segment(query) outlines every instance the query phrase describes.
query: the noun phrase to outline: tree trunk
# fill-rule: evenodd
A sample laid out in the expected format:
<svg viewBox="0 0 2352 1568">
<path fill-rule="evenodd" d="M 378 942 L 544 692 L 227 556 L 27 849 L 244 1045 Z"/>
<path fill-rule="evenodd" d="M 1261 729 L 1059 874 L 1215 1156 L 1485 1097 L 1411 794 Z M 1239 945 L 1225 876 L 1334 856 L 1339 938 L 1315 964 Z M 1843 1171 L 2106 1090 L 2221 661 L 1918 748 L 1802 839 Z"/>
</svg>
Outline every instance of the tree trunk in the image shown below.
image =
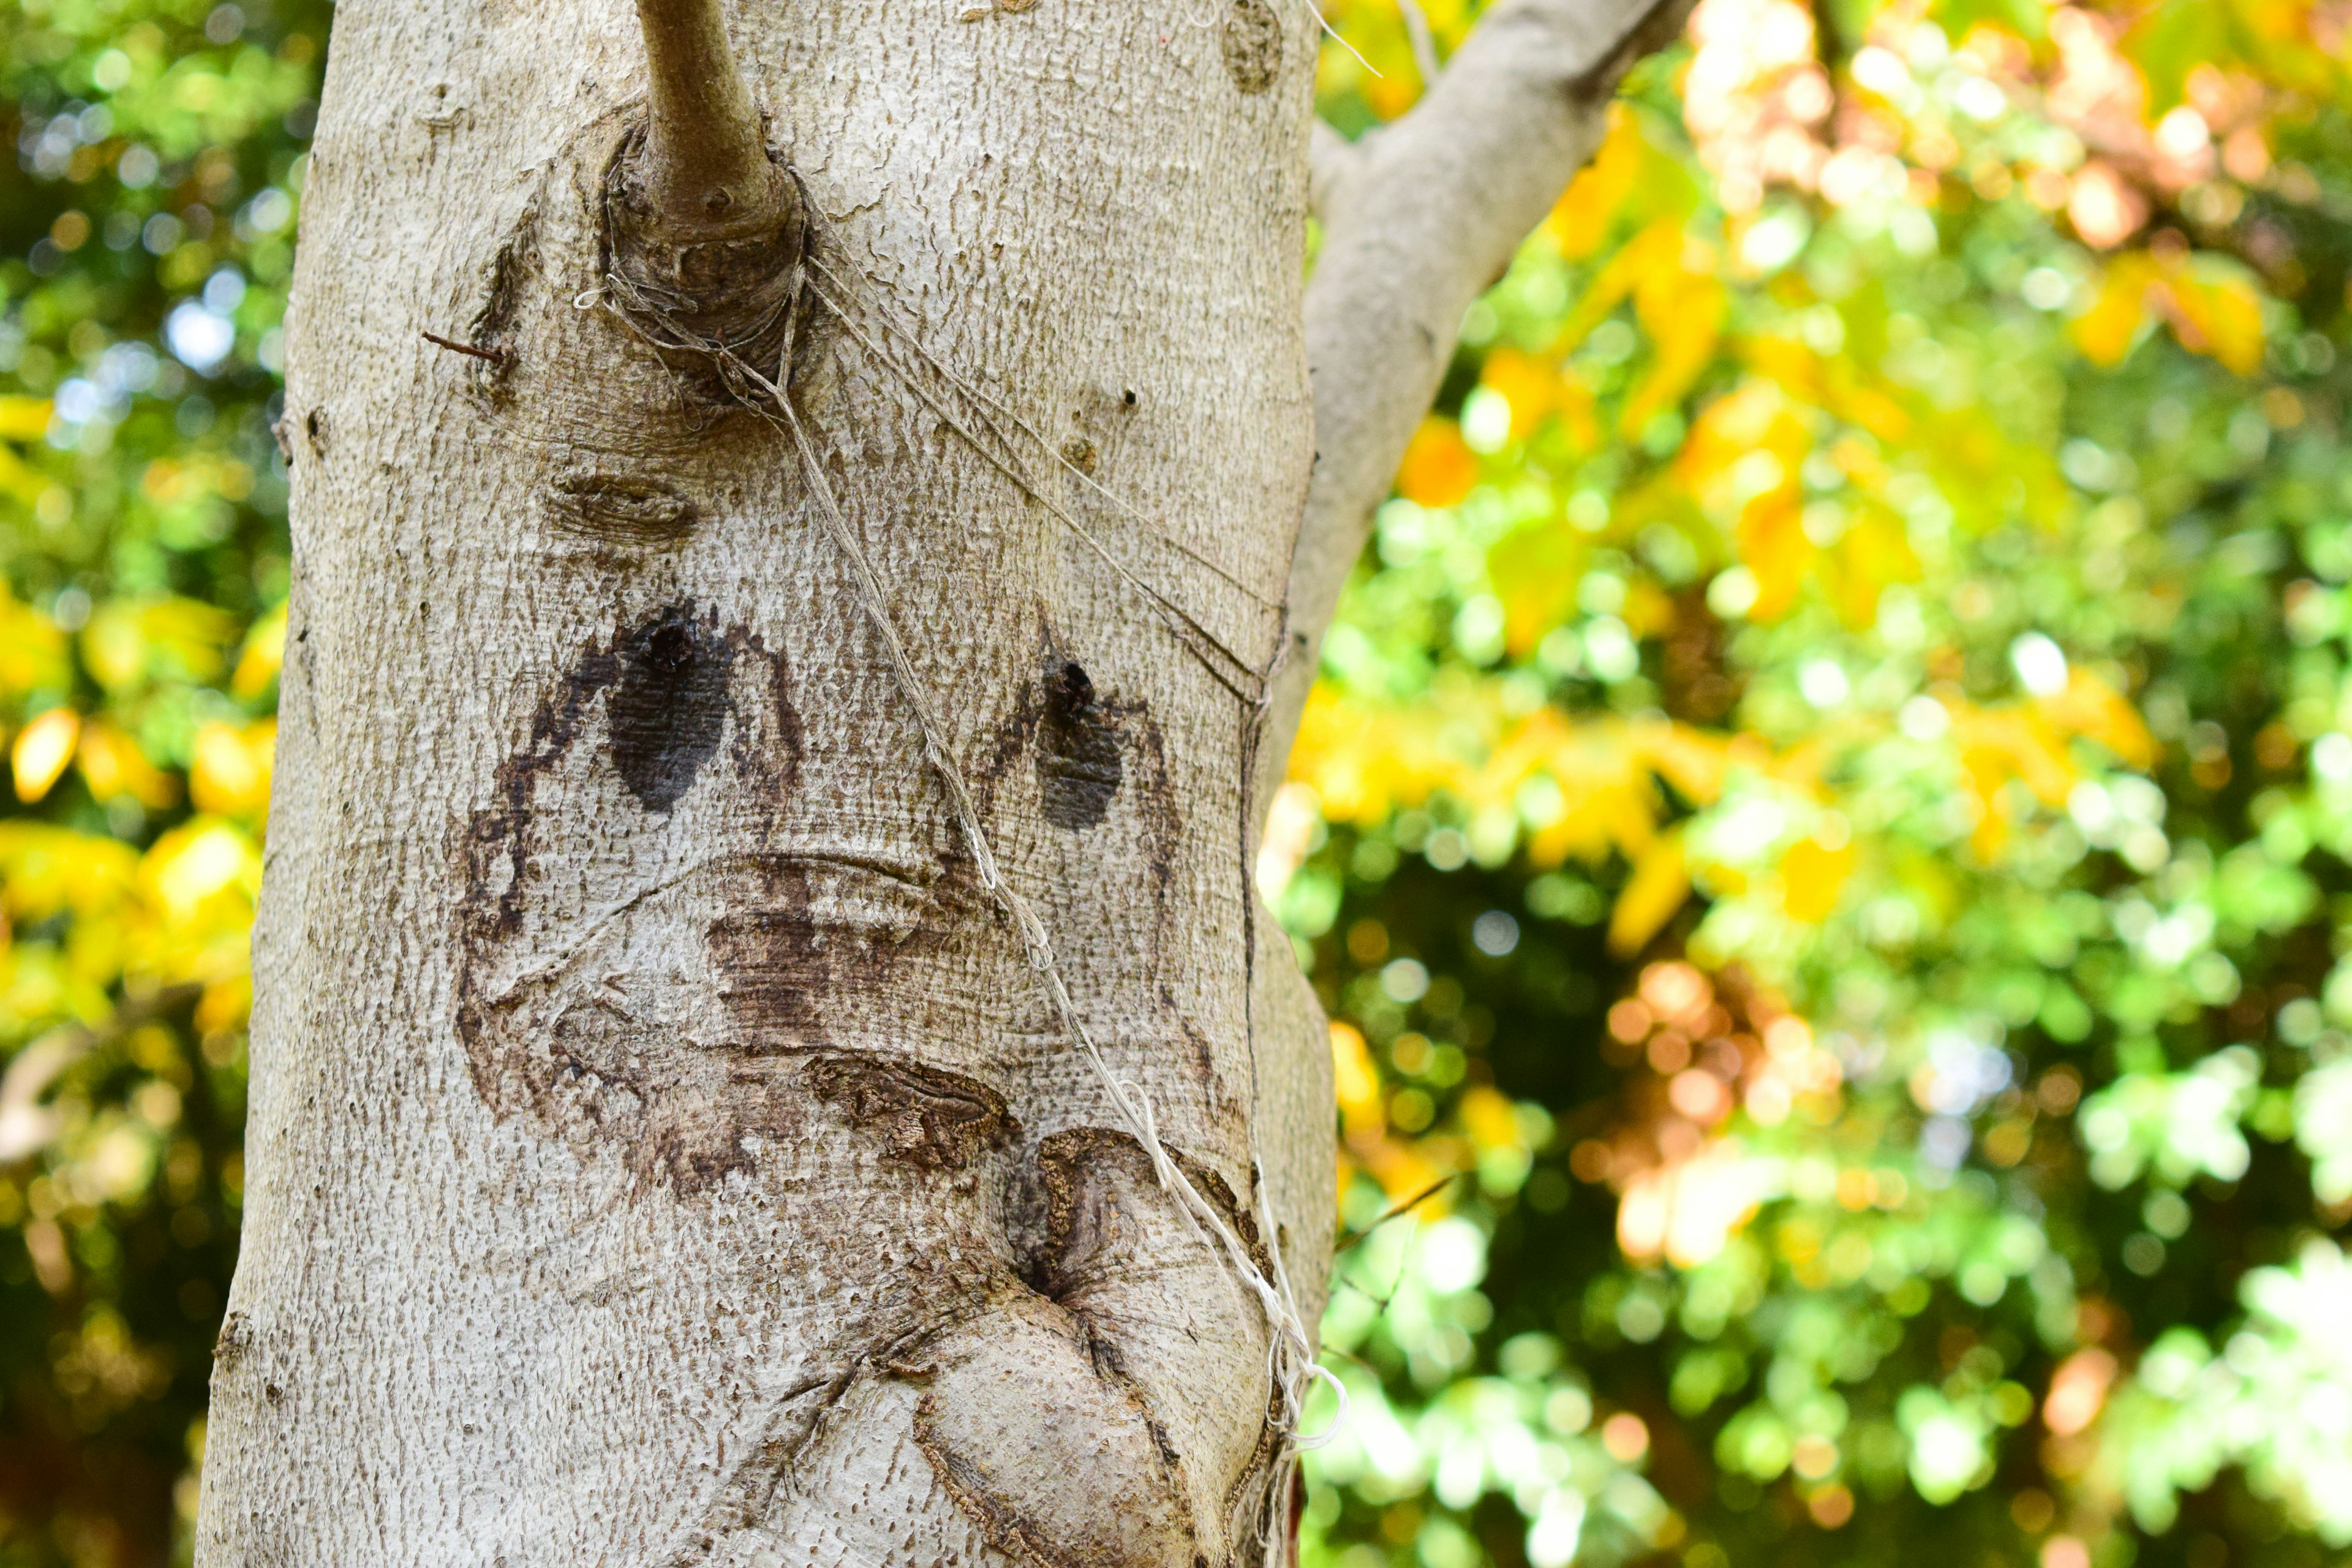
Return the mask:
<svg viewBox="0 0 2352 1568">
<path fill-rule="evenodd" d="M 1310 1321 L 1332 1227 L 1328 1052 L 1285 942 L 1251 907 L 1244 831 L 1258 706 L 1310 457 L 1300 309 L 1310 32 L 1251 0 L 1215 18 L 1095 5 L 958 17 L 944 6 L 750 7 L 730 19 L 743 68 L 814 212 L 791 384 L 824 486 L 773 417 L 737 405 L 611 297 L 608 173 L 646 115 L 636 17 L 605 0 L 545 11 L 369 0 L 341 9 L 310 180 L 288 373 L 298 561 L 257 979 L 247 1230 L 215 1384 L 202 1552 L 208 1563 L 1221 1563 L 1254 1552 L 1273 1479 L 1267 1323 L 1226 1257 L 1180 1210 L 1067 1030 L 926 757 L 921 710 L 934 716 L 1006 884 L 1035 911 L 1074 1006 L 1112 1071 L 1147 1095 L 1160 1138 L 1250 1251 L 1265 1210 Z M 869 564 L 919 690 L 905 689 L 825 512 L 824 487 Z"/>
<path fill-rule="evenodd" d="M 245 1247 L 215 1366 L 198 1555 L 206 1564 L 975 1564 L 1177 1568 L 1256 1561 L 1285 1540 L 1303 1324 L 1316 1318 L 1333 1228 L 1328 1051 L 1312 997 L 1250 888 L 1253 801 L 1300 688 L 1270 697 L 1312 456 L 1301 300 L 1314 25 L 1304 6 L 943 5 L 749 6 L 700 32 L 646 0 L 654 69 L 635 15 L 609 0 L 531 13 L 471 0 L 352 0 L 339 10 L 288 338 L 296 563 L 257 980 Z M 709 66 L 728 40 L 763 122 L 730 139 L 693 118 L 741 113 Z M 1326 579 L 1369 502 L 1351 502 L 1315 551 Z M 1351 456 L 1348 486 L 1392 467 L 1402 432 Z M 1543 113 L 1596 115 L 1588 91 L 1547 98 Z"/>
</svg>

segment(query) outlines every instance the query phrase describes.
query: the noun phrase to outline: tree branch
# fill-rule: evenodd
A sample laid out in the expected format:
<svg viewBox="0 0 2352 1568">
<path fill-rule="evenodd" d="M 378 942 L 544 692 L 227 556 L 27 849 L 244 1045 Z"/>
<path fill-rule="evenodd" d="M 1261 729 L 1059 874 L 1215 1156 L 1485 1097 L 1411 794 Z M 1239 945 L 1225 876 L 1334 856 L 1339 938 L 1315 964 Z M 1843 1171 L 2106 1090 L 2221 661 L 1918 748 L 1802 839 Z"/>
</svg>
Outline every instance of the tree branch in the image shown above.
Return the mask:
<svg viewBox="0 0 2352 1568">
<path fill-rule="evenodd" d="M 1692 0 L 1504 0 L 1475 28 L 1421 102 L 1404 117 L 1349 147 L 1319 125 L 1312 151 L 1313 201 L 1326 233 L 1305 302 L 1305 329 L 1313 394 L 1317 454 L 1288 583 L 1289 650 L 1274 693 L 1259 794 L 1260 817 L 1284 767 L 1316 669 L 1320 642 L 1403 450 L 1450 363 L 1463 311 L 1504 271 L 1519 245 L 1600 143 L 1610 98 L 1627 67 L 1678 34 Z"/>
<path fill-rule="evenodd" d="M 665 340 L 684 332 L 761 366 L 776 365 L 790 345 L 805 224 L 793 175 L 770 156 L 753 99 L 738 69 L 718 0 L 636 0 L 648 59 L 648 110 L 642 135 L 633 134 L 607 173 L 605 216 L 614 271 L 622 283 L 622 308 L 636 314 L 657 311 Z M 709 356 L 683 353 L 697 396 L 717 398 L 726 380 Z"/>
<path fill-rule="evenodd" d="M 636 0 L 648 64 L 649 108 L 644 180 L 646 199 L 664 225 L 677 233 L 738 229 L 772 204 L 772 173 L 752 99 L 738 69 L 717 0 Z"/>
</svg>

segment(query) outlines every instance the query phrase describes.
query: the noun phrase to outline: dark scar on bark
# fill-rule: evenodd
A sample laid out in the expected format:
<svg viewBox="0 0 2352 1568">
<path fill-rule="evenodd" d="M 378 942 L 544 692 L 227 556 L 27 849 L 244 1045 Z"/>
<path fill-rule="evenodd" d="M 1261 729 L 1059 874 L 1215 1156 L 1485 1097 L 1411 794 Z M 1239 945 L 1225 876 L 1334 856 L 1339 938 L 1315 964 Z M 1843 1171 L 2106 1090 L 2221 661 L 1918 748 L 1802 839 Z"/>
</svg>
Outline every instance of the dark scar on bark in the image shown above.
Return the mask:
<svg viewBox="0 0 2352 1568">
<path fill-rule="evenodd" d="M 630 637 L 619 650 L 619 676 L 606 704 L 611 757 L 625 787 L 646 810 L 667 814 L 685 794 L 719 746 L 729 711 L 728 685 L 733 657 L 731 643 L 695 617 L 690 603 L 671 609 Z"/>
<path fill-rule="evenodd" d="M 1267 0 L 1236 0 L 1230 9 L 1222 39 L 1223 60 L 1231 78 L 1242 94 L 1252 97 L 1265 92 L 1276 79 L 1281 62 L 1283 40 L 1280 21 Z"/>
<path fill-rule="evenodd" d="M 493 258 L 487 298 L 470 325 L 473 342 L 500 353 L 506 361 L 499 370 L 500 381 L 514 361 L 513 328 L 521 302 L 526 278 L 537 269 L 539 262 L 538 243 L 539 208 L 536 200 L 525 205 Z"/>
<path fill-rule="evenodd" d="M 780 857 L 764 859 L 754 878 L 760 892 L 752 907 L 722 915 L 704 934 L 719 981 L 719 1000 L 742 1033 L 742 1048 L 758 1054 L 803 1043 L 822 1030 L 817 1010 L 823 989 L 833 979 L 834 966 L 822 946 L 812 911 L 806 868 Z"/>
<path fill-rule="evenodd" d="M 816 1057 L 808 1068 L 809 1080 L 819 1100 L 842 1107 L 852 1122 L 881 1135 L 888 1157 L 922 1170 L 961 1169 L 983 1148 L 1003 1146 L 1018 1131 L 1003 1095 L 972 1079 L 913 1062 L 844 1053 Z"/>
<path fill-rule="evenodd" d="M 1094 827 L 1104 821 L 1124 777 L 1118 715 L 1098 702 L 1091 679 L 1078 662 L 1066 659 L 1045 677 L 1043 710 L 1038 726 L 1035 767 L 1041 792 L 1041 808 L 1048 823 L 1071 832 Z"/>
<path fill-rule="evenodd" d="M 1037 1175 L 1045 1192 L 1045 1236 L 1040 1256 L 1024 1261 L 1022 1275 L 1040 1293 L 1058 1301 L 1076 1287 L 1092 1256 L 1109 1239 L 1110 1216 L 1085 1203 L 1085 1169 L 1090 1165 L 1119 1166 L 1138 1185 L 1158 1185 L 1149 1155 L 1133 1137 L 1120 1130 L 1080 1126 L 1054 1133 L 1041 1142 L 1034 1155 Z M 1270 1274 L 1272 1265 L 1251 1214 L 1218 1170 L 1179 1150 L 1169 1148 L 1170 1157 L 1227 1223 L 1255 1266 Z"/>
<path fill-rule="evenodd" d="M 470 817 L 457 857 L 463 892 L 457 913 L 460 958 L 456 1021 L 479 1094 L 500 1119 L 524 1111 L 572 1144 L 621 1146 L 640 1185 L 688 1195 L 755 1165 L 744 1134 L 787 1142 L 798 1136 L 806 1094 L 747 1060 L 774 1051 L 772 1039 L 728 1040 L 717 1052 L 660 1042 L 594 994 L 542 1027 L 518 1027 L 522 990 L 491 988 L 494 967 L 525 934 L 552 824 L 542 810 L 542 784 L 574 752 L 595 743 L 594 710 L 602 696 L 611 745 L 580 760 L 594 767 L 607 752 L 625 785 L 651 813 L 681 796 L 733 723 L 732 758 L 750 797 L 779 807 L 790 795 L 798 768 L 802 734 L 785 661 L 744 625 L 719 631 L 714 615 L 682 603 L 615 630 L 605 642 L 586 644 L 533 711 L 525 738 L 496 773 L 492 799 Z M 757 693 L 742 680 L 734 694 L 769 710 L 764 724 L 734 710 L 726 674 L 742 664 L 767 673 Z M 767 857 L 757 857 L 746 884 L 768 893 Z"/>
</svg>

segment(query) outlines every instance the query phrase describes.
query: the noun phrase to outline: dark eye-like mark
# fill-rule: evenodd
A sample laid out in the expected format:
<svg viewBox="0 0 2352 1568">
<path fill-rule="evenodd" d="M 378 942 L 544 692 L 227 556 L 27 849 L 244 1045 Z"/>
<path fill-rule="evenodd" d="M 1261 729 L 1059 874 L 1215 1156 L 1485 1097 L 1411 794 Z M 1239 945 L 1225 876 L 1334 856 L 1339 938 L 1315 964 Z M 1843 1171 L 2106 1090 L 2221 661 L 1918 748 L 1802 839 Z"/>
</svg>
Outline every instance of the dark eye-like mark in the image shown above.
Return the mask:
<svg viewBox="0 0 2352 1568">
<path fill-rule="evenodd" d="M 1120 737 L 1115 717 L 1099 704 L 1090 678 L 1077 662 L 1066 660 L 1046 679 L 1045 708 L 1037 736 L 1036 765 L 1045 817 L 1054 826 L 1073 830 L 1093 827 L 1104 820 L 1124 777 Z"/>
<path fill-rule="evenodd" d="M 621 671 L 607 703 L 611 756 L 625 785 L 646 810 L 667 813 L 684 795 L 719 744 L 729 708 L 728 687 L 733 651 L 729 643 L 695 619 L 691 604 L 671 609 L 633 636 L 621 650 Z"/>
</svg>

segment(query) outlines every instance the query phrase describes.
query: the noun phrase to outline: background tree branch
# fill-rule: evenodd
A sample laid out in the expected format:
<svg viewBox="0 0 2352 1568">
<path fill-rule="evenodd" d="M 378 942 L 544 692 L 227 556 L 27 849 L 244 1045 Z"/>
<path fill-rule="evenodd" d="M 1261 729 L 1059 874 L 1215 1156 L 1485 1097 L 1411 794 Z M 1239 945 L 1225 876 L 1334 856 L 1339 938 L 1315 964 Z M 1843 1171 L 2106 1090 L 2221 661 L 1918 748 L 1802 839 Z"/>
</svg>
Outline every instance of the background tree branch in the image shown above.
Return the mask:
<svg viewBox="0 0 2352 1568">
<path fill-rule="evenodd" d="M 1504 0 L 1478 25 L 1420 103 L 1400 120 L 1351 144 L 1318 123 L 1312 148 L 1312 191 L 1325 241 L 1306 296 L 1305 326 L 1313 391 L 1317 457 L 1288 582 L 1290 653 L 1277 679 L 1259 795 L 1261 812 L 1281 774 L 1316 671 L 1321 639 L 1405 447 L 1441 384 L 1465 308 L 1496 279 L 1602 138 L 1609 100 L 1626 68 L 1680 32 L 1692 0 Z"/>
</svg>

